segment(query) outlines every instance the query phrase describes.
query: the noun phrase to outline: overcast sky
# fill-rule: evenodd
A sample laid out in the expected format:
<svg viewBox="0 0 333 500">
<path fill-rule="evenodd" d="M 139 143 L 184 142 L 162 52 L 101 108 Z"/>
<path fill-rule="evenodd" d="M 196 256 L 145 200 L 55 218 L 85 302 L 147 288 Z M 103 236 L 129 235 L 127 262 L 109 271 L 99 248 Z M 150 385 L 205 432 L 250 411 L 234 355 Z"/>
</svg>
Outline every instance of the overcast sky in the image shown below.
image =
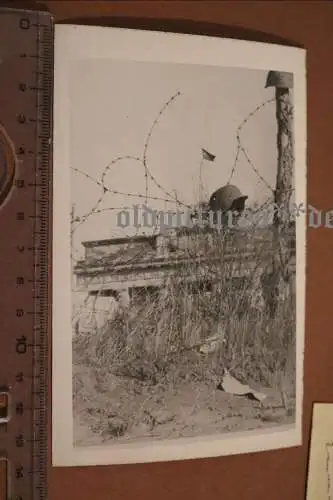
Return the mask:
<svg viewBox="0 0 333 500">
<path fill-rule="evenodd" d="M 180 93 L 160 116 L 151 136 L 147 156 L 149 170 L 163 189 L 163 191 L 149 179 L 149 197 L 168 198 L 165 191 L 177 195 L 182 202 L 192 204 L 198 200 L 199 174 L 202 147 L 217 156 L 214 162 L 204 162 L 202 172 L 203 182 L 208 196 L 217 188 L 224 185 L 229 179 L 237 148 L 236 134 L 237 128 L 242 122 L 258 105 L 274 96 L 274 88 L 265 88 L 266 72 L 249 70 L 197 66 L 108 61 L 85 61 L 72 68 L 71 87 L 71 168 L 77 169 L 100 181 L 107 164 L 119 156 L 142 156 L 149 131 L 158 114 L 169 99 L 178 92 Z M 268 104 L 251 118 L 241 131 L 241 141 L 252 163 L 269 185 L 274 186 L 277 164 L 275 103 Z M 116 237 L 137 233 L 135 227 L 124 229 L 117 227 L 117 211 L 110 210 L 91 216 L 75 230 L 73 241 L 76 253 L 82 254 L 81 241 Z M 135 195 L 145 195 L 145 179 L 143 165 L 128 158 L 110 168 L 104 180 L 109 189 Z M 102 188 L 83 175 L 73 171 L 71 190 L 76 216 L 81 217 L 90 212 L 101 195 Z M 266 201 L 271 192 L 252 169 L 241 152 L 233 182 L 249 197 L 249 203 Z M 107 193 L 98 208 L 102 210 L 114 207 L 120 209 L 143 203 L 144 199 L 133 196 L 125 196 Z M 151 208 L 168 210 L 176 207 L 163 201 L 147 200 Z M 147 227 L 140 232 L 148 232 Z"/>
</svg>

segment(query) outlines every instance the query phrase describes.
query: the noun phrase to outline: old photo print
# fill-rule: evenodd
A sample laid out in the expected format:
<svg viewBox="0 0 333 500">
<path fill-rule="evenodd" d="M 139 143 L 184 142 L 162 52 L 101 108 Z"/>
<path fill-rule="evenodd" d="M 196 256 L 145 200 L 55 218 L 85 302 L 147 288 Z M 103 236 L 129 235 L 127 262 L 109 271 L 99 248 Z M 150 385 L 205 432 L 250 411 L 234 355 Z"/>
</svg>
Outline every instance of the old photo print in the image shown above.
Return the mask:
<svg viewBox="0 0 333 500">
<path fill-rule="evenodd" d="M 315 403 L 313 406 L 312 417 L 311 436 L 310 443 L 308 472 L 306 494 L 306 500 L 332 500 L 333 496 L 333 430 L 332 426 L 333 412 L 333 405 L 330 403 Z"/>
<path fill-rule="evenodd" d="M 170 460 L 243 453 L 301 444 L 305 262 L 305 217 L 294 208 L 305 201 L 305 89 L 304 54 L 302 50 L 227 40 L 202 39 L 198 52 L 195 37 L 82 27 L 78 30 L 62 26 L 56 38 L 56 79 L 55 94 L 54 269 L 53 388 L 54 465 L 90 465 Z M 147 55 L 143 48 L 152 36 L 161 51 Z M 91 48 L 82 58 L 82 46 Z M 66 53 L 65 40 L 72 48 Z"/>
</svg>

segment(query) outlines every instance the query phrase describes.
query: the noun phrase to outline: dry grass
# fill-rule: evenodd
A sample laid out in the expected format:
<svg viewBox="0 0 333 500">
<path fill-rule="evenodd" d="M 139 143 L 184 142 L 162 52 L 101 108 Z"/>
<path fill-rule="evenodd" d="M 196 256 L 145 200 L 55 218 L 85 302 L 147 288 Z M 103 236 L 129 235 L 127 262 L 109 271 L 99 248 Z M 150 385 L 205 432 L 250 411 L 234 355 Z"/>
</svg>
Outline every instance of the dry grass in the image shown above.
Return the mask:
<svg viewBox="0 0 333 500">
<path fill-rule="evenodd" d="M 289 418 L 295 395 L 295 296 L 291 293 L 280 301 L 279 309 L 274 320 L 269 317 L 266 309 L 259 309 L 254 300 L 259 292 L 259 275 L 268 270 L 271 262 L 268 250 L 272 250 L 272 244 L 267 238 L 256 244 L 254 266 L 249 273 L 247 282 L 240 282 L 238 287 L 231 287 L 231 279 L 244 266 L 250 267 L 241 256 L 254 239 L 248 234 L 248 241 L 236 234 L 226 239 L 215 233 L 208 235 L 193 236 L 184 251 L 188 258 L 187 263 L 166 279 L 162 293 L 155 296 L 142 296 L 127 309 L 123 309 L 100 330 L 83 335 L 77 334 L 73 340 L 74 364 L 77 368 L 74 380 L 74 404 L 80 422 L 84 421 L 93 433 L 108 439 L 137 435 L 136 429 L 143 427 L 146 434 L 153 435 L 159 418 L 165 420 L 163 436 L 195 434 L 203 430 L 203 422 L 210 419 L 201 412 L 208 408 L 215 419 L 206 432 L 221 428 L 221 420 L 215 417 L 223 412 L 223 419 L 235 420 L 235 411 L 239 413 L 236 427 L 242 425 L 244 412 L 255 409 L 254 428 L 276 420 L 275 416 L 267 416 L 267 409 L 259 409 L 247 402 L 246 411 L 236 410 L 231 403 L 231 415 L 225 413 L 231 402 L 216 395 L 215 387 L 226 366 L 240 381 L 272 389 L 285 418 Z M 212 354 L 202 354 L 197 347 L 212 334 L 220 338 L 219 346 Z M 198 412 L 202 414 L 202 423 L 192 420 Z M 232 249 L 233 261 L 226 259 Z M 207 292 L 207 281 L 214 284 Z M 162 416 L 158 417 L 158 409 L 163 407 Z M 189 283 L 190 277 L 196 277 L 196 282 Z M 173 422 L 171 431 L 167 422 Z M 180 421 L 179 411 L 184 411 Z"/>
</svg>

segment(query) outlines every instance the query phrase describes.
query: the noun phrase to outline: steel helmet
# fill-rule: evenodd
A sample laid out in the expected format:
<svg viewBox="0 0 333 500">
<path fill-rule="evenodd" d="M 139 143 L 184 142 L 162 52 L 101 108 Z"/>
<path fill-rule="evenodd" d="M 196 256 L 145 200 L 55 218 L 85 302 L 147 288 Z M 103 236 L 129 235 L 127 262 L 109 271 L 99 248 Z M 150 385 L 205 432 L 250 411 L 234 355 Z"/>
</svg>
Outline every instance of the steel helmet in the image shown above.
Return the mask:
<svg viewBox="0 0 333 500">
<path fill-rule="evenodd" d="M 209 202 L 209 210 L 216 212 L 220 210 L 224 212 L 231 210 L 242 212 L 245 207 L 245 202 L 248 198 L 248 196 L 243 195 L 239 189 L 239 188 L 231 184 L 227 184 L 214 192 L 211 196 Z"/>
<path fill-rule="evenodd" d="M 275 71 L 269 71 L 266 81 L 265 88 L 271 87 L 282 88 L 288 89 L 293 88 L 293 74 L 291 73 Z"/>
</svg>

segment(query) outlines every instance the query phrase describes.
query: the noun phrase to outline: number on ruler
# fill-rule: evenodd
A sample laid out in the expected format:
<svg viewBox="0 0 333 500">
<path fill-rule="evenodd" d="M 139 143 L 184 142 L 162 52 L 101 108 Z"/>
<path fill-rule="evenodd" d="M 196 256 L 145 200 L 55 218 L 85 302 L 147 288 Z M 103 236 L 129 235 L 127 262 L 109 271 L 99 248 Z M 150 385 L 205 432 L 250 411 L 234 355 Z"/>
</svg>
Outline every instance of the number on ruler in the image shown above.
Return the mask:
<svg viewBox="0 0 333 500">
<path fill-rule="evenodd" d="M 16 350 L 17 354 L 25 354 L 27 351 L 27 340 L 25 336 L 21 336 L 21 337 L 16 339 Z"/>
<path fill-rule="evenodd" d="M 25 181 L 22 179 L 19 179 L 15 180 L 15 187 L 19 189 L 21 189 L 25 187 Z"/>
<path fill-rule="evenodd" d="M 18 402 L 16 405 L 16 414 L 22 416 L 24 413 L 24 406 L 22 402 Z"/>
<path fill-rule="evenodd" d="M 16 468 L 16 478 L 19 479 L 23 478 L 23 475 L 24 469 L 22 465 L 21 465 L 17 467 Z"/>
<path fill-rule="evenodd" d="M 25 124 L 26 120 L 26 118 L 24 114 L 19 114 L 18 116 L 17 114 L 17 119 L 18 123 L 23 124 Z"/>
<path fill-rule="evenodd" d="M 17 277 L 16 278 L 16 283 L 17 287 L 23 286 L 25 282 L 25 281 L 24 277 L 20 276 L 19 276 Z"/>
<path fill-rule="evenodd" d="M 16 374 L 16 382 L 21 383 L 24 381 L 24 374 L 21 372 L 20 372 Z"/>
<path fill-rule="evenodd" d="M 27 18 L 21 18 L 19 23 L 20 29 L 24 30 L 28 30 L 30 27 L 30 20 Z"/>
<path fill-rule="evenodd" d="M 20 448 L 24 447 L 24 436 L 21 434 L 17 435 L 15 441 L 16 447 Z"/>
</svg>

